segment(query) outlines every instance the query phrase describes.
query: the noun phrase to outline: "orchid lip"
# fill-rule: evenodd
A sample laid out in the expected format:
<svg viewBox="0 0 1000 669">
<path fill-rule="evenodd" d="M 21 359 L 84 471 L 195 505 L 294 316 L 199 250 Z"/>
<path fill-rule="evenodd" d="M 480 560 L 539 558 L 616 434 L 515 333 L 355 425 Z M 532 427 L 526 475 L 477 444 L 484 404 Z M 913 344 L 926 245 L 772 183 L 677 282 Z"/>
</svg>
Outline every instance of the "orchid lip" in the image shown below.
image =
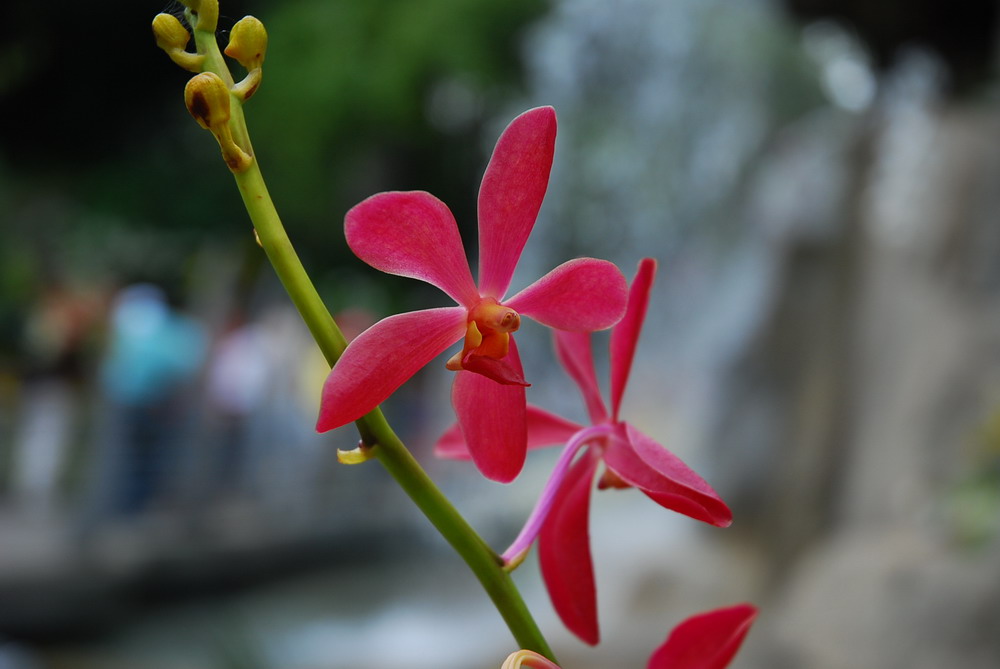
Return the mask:
<svg viewBox="0 0 1000 669">
<path fill-rule="evenodd" d="M 470 355 L 474 355 L 501 361 L 508 355 L 511 334 L 520 328 L 520 316 L 517 311 L 498 303 L 495 298 L 483 298 L 469 311 L 467 331 L 462 349 L 446 362 L 446 368 L 453 371 L 466 370 L 465 363 Z"/>
</svg>

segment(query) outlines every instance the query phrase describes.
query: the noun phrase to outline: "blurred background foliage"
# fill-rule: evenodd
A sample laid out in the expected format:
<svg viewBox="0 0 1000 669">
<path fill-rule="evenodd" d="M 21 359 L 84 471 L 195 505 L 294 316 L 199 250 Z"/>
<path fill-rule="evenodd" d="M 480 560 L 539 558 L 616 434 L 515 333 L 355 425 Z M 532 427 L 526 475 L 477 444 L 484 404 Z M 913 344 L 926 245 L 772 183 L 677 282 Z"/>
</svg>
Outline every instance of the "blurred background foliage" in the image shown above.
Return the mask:
<svg viewBox="0 0 1000 669">
<path fill-rule="evenodd" d="M 22 3 L 11 7 L 0 31 L 0 100 L 6 120 L 0 129 L 0 194 L 7 234 L 0 261 L 4 351 L 16 350 L 17 317 L 44 281 L 83 276 L 158 281 L 180 288 L 190 277 L 192 250 L 211 242 L 214 249 L 243 248 L 244 281 L 260 272 L 261 255 L 254 251 L 249 224 L 209 137 L 185 114 L 181 96 L 187 76 L 153 46 L 146 19 L 161 10 L 180 14 L 181 7 L 147 3 L 146 11 L 100 10 L 86 3 L 54 2 L 41 13 Z M 459 0 L 340 2 L 297 1 L 281 3 L 227 1 L 220 12 L 220 41 L 225 45 L 227 28 L 246 13 L 264 15 L 270 39 L 262 92 L 246 107 L 252 136 L 274 197 L 306 263 L 321 286 L 327 286 L 349 255 L 342 237 L 342 214 L 354 203 L 390 183 L 396 188 L 430 190 L 449 203 L 465 230 L 474 230 L 474 196 L 485 151 L 479 136 L 485 113 L 518 88 L 520 69 L 515 40 L 518 30 L 546 8 L 542 0 L 516 0 L 500 3 Z"/>
</svg>

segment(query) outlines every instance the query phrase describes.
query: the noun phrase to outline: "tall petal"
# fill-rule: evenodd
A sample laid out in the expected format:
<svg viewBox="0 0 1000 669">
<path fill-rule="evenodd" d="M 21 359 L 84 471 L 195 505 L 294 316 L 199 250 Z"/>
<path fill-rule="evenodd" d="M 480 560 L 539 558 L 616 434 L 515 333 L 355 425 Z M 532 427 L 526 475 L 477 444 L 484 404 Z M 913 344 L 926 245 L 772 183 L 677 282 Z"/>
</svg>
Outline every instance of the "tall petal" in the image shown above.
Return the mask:
<svg viewBox="0 0 1000 669">
<path fill-rule="evenodd" d="M 528 403 L 526 409 L 527 431 L 527 449 L 532 450 L 565 443 L 584 427 Z M 455 423 L 439 438 L 434 447 L 434 454 L 440 458 L 467 460 L 471 459 L 460 424 Z"/>
<path fill-rule="evenodd" d="M 392 274 L 420 279 L 440 288 L 457 302 L 471 309 L 480 299 L 471 274 L 455 219 L 446 205 L 428 193 L 419 191 L 379 193 L 368 198 L 349 210 L 345 218 L 345 233 L 349 246 L 358 257 L 376 269 Z"/>
<path fill-rule="evenodd" d="M 317 430 L 321 432 L 336 428 L 358 419 L 373 409 L 386 399 L 401 385 L 431 360 L 465 335 L 467 310 L 462 307 L 448 307 L 400 314 L 383 319 L 365 331 L 351 342 L 328 376 L 323 389 Z"/>
<path fill-rule="evenodd" d="M 483 475 L 492 480 L 506 483 L 512 481 L 520 472 L 523 467 L 526 455 L 527 434 L 526 421 L 526 395 L 524 387 L 517 385 L 502 385 L 482 375 L 463 370 L 458 372 L 452 388 L 452 402 L 466 443 L 472 459 Z M 513 367 L 523 375 L 523 369 L 512 337 L 507 358 Z"/>
<path fill-rule="evenodd" d="M 592 449 L 587 449 L 581 458 L 574 463 L 556 494 L 552 507 L 538 537 L 538 547 L 541 572 L 555 610 L 567 628 L 585 642 L 595 646 L 599 641 L 595 582 L 591 555 L 588 524 L 591 487 L 599 459 Z"/>
<path fill-rule="evenodd" d="M 652 655 L 648 664 L 648 669 L 725 669 L 739 649 L 757 614 L 757 608 L 745 603 L 698 614 L 687 619 L 673 629 L 666 640 Z"/>
<path fill-rule="evenodd" d="M 617 422 L 622 397 L 626 386 L 640 333 L 647 310 L 650 292 L 655 276 L 657 264 L 653 258 L 644 258 L 640 263 L 630 290 L 626 312 L 622 319 L 613 329 L 610 342 L 611 402 L 613 419 Z"/>
<path fill-rule="evenodd" d="M 628 288 L 625 278 L 615 265 L 607 261 L 588 258 L 579 258 L 562 264 L 509 299 L 504 300 L 503 304 L 550 327 L 573 331 L 591 331 L 609 328 L 620 320 L 625 312 Z"/>
<path fill-rule="evenodd" d="M 589 332 L 572 332 L 557 330 L 555 334 L 556 352 L 561 363 L 579 387 L 584 398 L 592 424 L 596 425 L 607 421 L 607 411 L 603 402 L 596 377 L 591 346 L 591 336 Z"/>
<path fill-rule="evenodd" d="M 478 203 L 480 267 L 479 284 L 482 295 L 501 299 L 506 292 L 521 253 L 535 222 L 546 191 L 553 158 L 556 129 L 555 111 L 550 107 L 540 107 L 523 113 L 510 123 L 499 139 L 482 180 Z"/>
<path fill-rule="evenodd" d="M 604 458 L 608 467 L 629 484 L 640 489 L 660 505 L 692 518 L 720 527 L 726 527 L 732 523 L 732 513 L 728 507 L 708 484 L 675 455 L 662 446 L 630 425 L 625 424 L 618 438 L 610 439 Z"/>
</svg>

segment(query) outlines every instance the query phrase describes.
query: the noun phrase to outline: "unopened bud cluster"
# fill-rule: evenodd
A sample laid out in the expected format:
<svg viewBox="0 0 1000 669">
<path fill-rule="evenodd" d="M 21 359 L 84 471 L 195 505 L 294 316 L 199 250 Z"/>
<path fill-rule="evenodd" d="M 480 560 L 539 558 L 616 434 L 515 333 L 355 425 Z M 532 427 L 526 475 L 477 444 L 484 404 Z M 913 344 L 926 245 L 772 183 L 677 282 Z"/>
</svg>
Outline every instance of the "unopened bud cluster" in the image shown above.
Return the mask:
<svg viewBox="0 0 1000 669">
<path fill-rule="evenodd" d="M 244 171 L 252 162 L 248 140 L 243 142 L 244 146 L 234 136 L 231 124 L 233 104 L 242 104 L 256 92 L 262 80 L 262 68 L 267 46 L 267 33 L 262 23 L 254 17 L 246 16 L 235 24 L 230 32 L 230 41 L 224 53 L 245 68 L 247 73 L 244 79 L 235 83 L 221 55 L 215 36 L 219 16 L 218 0 L 181 0 L 185 7 L 184 17 L 195 33 L 196 52 L 186 51 L 191 39 L 191 33 L 178 17 L 171 14 L 161 13 L 154 18 L 152 26 L 157 46 L 165 51 L 173 61 L 186 70 L 199 73 L 189 81 L 185 89 L 185 102 L 189 111 L 202 127 L 210 130 L 219 142 L 224 158 L 233 171 Z"/>
</svg>

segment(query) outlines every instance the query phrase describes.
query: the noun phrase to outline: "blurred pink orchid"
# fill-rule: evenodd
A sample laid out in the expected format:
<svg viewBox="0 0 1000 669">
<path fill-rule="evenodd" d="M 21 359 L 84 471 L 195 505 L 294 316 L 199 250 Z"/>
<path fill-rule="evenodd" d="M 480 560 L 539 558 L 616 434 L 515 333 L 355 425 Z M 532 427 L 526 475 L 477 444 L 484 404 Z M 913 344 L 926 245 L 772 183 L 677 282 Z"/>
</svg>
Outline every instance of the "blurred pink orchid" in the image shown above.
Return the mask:
<svg viewBox="0 0 1000 669">
<path fill-rule="evenodd" d="M 656 649 L 648 662 L 647 669 L 723 669 L 728 666 L 739 649 L 757 614 L 757 609 L 749 604 L 740 604 L 694 615 L 675 627 L 661 646 Z M 532 651 L 522 650 L 509 655 L 500 669 L 559 669 L 558 665 Z"/>
<path fill-rule="evenodd" d="M 606 410 L 596 378 L 589 333 L 556 332 L 556 350 L 561 362 L 581 390 L 593 425 L 585 427 L 533 406 L 527 407 L 528 447 L 535 448 L 561 443 L 566 444 L 550 478 L 524 528 L 502 557 L 509 565 L 519 562 L 537 537 L 542 574 L 556 610 L 568 628 L 587 643 L 596 644 L 599 639 L 595 587 L 588 529 L 590 488 L 601 461 L 606 466 L 597 486 L 602 489 L 635 487 L 666 508 L 716 526 L 725 527 L 731 523 L 732 512 L 709 485 L 666 448 L 619 418 L 619 409 L 645 315 L 656 270 L 656 261 L 644 258 L 633 281 L 625 315 L 611 332 L 611 413 Z M 435 447 L 438 456 L 467 459 L 468 449 L 457 426 L 445 433 Z"/>
<path fill-rule="evenodd" d="M 554 151 L 556 122 L 554 109 L 542 106 L 519 115 L 502 133 L 483 178 L 478 199 L 479 233 L 479 286 L 473 280 L 455 219 L 445 204 L 426 192 L 391 192 L 376 194 L 350 209 L 345 220 L 346 239 L 354 254 L 373 267 L 387 273 L 419 279 L 439 287 L 460 306 L 401 313 L 381 320 L 351 342 L 325 382 L 317 429 L 322 432 L 350 423 L 371 411 L 432 359 L 464 337 L 463 348 L 445 366 L 457 372 L 451 398 L 471 457 L 485 476 L 504 483 L 515 478 L 523 466 L 527 442 L 524 374 L 512 334 L 519 328 L 521 314 L 550 327 L 574 331 L 608 329 L 623 316 L 628 288 L 620 271 L 608 261 L 585 258 L 564 263 L 512 297 L 505 299 L 514 270 L 531 230 L 545 194 Z"/>
</svg>

